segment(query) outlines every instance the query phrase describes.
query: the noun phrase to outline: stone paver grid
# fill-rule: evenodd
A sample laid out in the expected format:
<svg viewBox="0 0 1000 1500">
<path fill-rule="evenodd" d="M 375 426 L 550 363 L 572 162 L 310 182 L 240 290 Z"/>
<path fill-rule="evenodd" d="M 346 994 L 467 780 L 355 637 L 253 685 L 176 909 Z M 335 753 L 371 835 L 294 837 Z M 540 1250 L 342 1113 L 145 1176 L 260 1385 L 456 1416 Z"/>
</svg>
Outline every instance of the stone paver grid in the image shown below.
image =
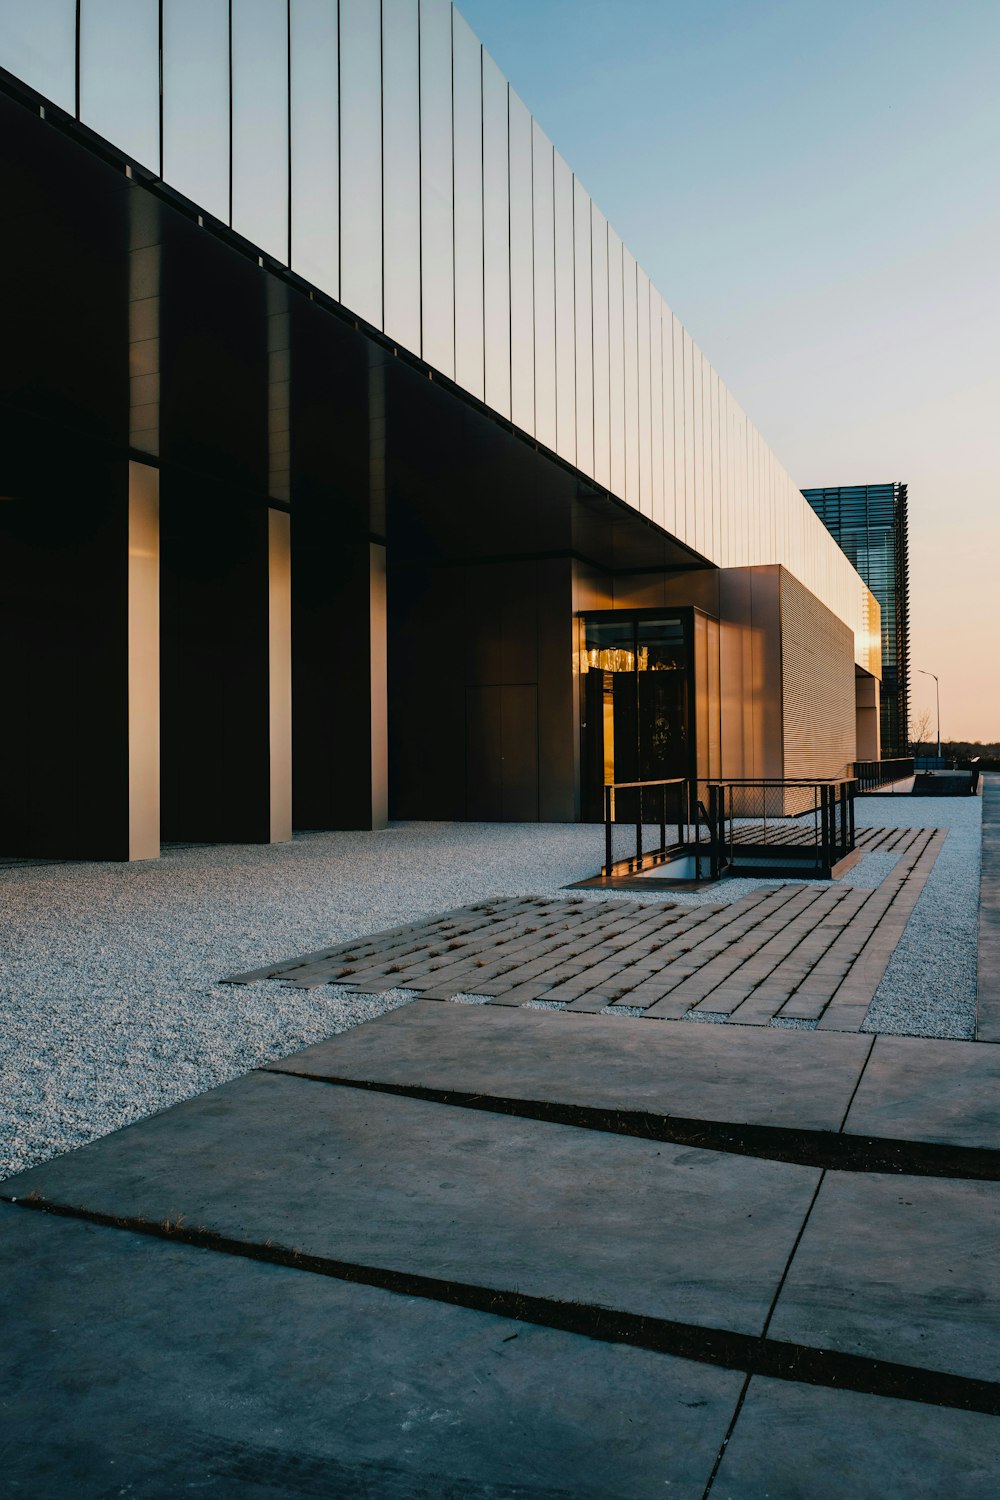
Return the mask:
<svg viewBox="0 0 1000 1500">
<path fill-rule="evenodd" d="M 370 994 L 392 989 L 412 990 L 433 1001 L 469 994 L 493 1004 L 514 1006 L 543 1000 L 575 1012 L 594 1012 L 621 1004 L 656 1019 L 679 1019 L 705 1012 L 749 1025 L 765 1025 L 778 1018 L 808 1022 L 825 1029 L 857 1031 L 947 834 L 937 829 L 860 829 L 857 843 L 867 851 L 898 853 L 898 863 L 875 890 L 785 883 L 761 888 L 731 904 L 706 903 L 695 908 L 662 899 L 652 903 L 530 897 L 499 898 L 230 978 L 230 984 L 277 978 L 301 989 L 332 983 Z"/>
</svg>

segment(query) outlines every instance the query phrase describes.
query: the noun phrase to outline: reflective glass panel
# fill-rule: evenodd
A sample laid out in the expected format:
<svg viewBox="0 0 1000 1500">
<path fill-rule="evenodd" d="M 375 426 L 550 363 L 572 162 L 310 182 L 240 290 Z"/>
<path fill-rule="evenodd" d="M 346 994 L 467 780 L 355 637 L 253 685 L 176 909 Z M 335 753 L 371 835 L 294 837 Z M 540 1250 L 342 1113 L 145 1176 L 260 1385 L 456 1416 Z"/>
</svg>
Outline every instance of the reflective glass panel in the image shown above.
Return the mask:
<svg viewBox="0 0 1000 1500">
<path fill-rule="evenodd" d="M 160 169 L 159 110 L 159 10 L 157 0 L 82 0 L 80 14 L 80 119 L 92 129 L 159 176 Z"/>
<path fill-rule="evenodd" d="M 75 83 L 76 51 L 76 0 L 0 0 L 0 65 L 68 113 L 76 114 Z"/>
<path fill-rule="evenodd" d="M 267 253 L 287 264 L 288 256 L 289 173 L 288 168 L 288 48 L 287 9 L 268 0 L 232 0 L 232 63 L 233 85 L 232 118 L 233 228 Z"/>
<path fill-rule="evenodd" d="M 626 432 L 623 261 L 623 247 L 620 237 L 608 226 L 608 308 L 610 423 L 610 450 L 611 490 L 619 497 L 624 499 L 626 494 L 626 458 L 625 454 Z"/>
<path fill-rule="evenodd" d="M 361 318 L 380 328 L 382 324 L 382 180 L 380 7 L 367 0 L 340 0 L 341 102 L 341 302 Z"/>
<path fill-rule="evenodd" d="M 454 241 L 452 129 L 452 73 L 451 0 L 423 0 L 420 7 L 421 155 L 423 359 L 453 379 L 455 363 Z"/>
<path fill-rule="evenodd" d="M 661 340 L 663 395 L 663 464 L 664 526 L 673 536 L 677 533 L 675 451 L 676 443 L 674 378 L 674 321 L 672 312 L 666 304 L 661 303 Z"/>
<path fill-rule="evenodd" d="M 556 397 L 557 401 L 556 440 L 557 451 L 570 463 L 577 464 L 576 439 L 575 308 L 574 303 L 574 201 L 573 176 L 566 162 L 556 153 L 554 157 L 554 203 L 556 334 Z"/>
<path fill-rule="evenodd" d="M 553 450 L 556 444 L 555 271 L 553 190 L 553 146 L 534 120 L 532 126 L 533 250 L 533 271 L 535 366 L 535 437 Z"/>
<path fill-rule="evenodd" d="M 726 388 L 720 383 L 720 417 L 719 422 L 720 440 L 721 506 L 722 527 L 721 544 L 721 563 L 725 566 L 731 565 L 732 509 L 732 457 L 730 441 L 731 421 L 729 394 Z"/>
<path fill-rule="evenodd" d="M 692 344 L 692 421 L 693 443 L 692 467 L 693 531 L 694 543 L 698 550 L 703 552 L 706 540 L 706 510 L 704 484 L 704 380 L 702 352 L 697 346 Z"/>
<path fill-rule="evenodd" d="M 527 432 L 534 433 L 534 344 L 532 195 L 532 119 L 526 107 L 511 89 L 509 96 L 511 338 L 512 421 Z"/>
<path fill-rule="evenodd" d="M 215 218 L 228 223 L 230 210 L 229 15 L 228 0 L 172 0 L 164 7 L 163 30 L 163 179 Z"/>
<path fill-rule="evenodd" d="M 713 560 L 717 560 L 721 554 L 722 527 L 721 522 L 721 448 L 719 424 L 719 379 L 717 373 L 709 367 L 711 406 L 710 446 L 711 452 L 711 482 L 713 527 L 712 554 Z"/>
<path fill-rule="evenodd" d="M 681 388 L 683 443 L 684 539 L 692 546 L 696 545 L 694 518 L 694 412 L 693 369 L 693 342 L 687 330 L 682 330 L 682 359 L 681 370 L 682 384 Z"/>
<path fill-rule="evenodd" d="M 384 330 L 394 341 L 419 356 L 421 347 L 420 278 L 420 126 L 418 8 L 417 0 L 383 0 L 383 115 L 384 267 Z"/>
<path fill-rule="evenodd" d="M 657 524 L 664 525 L 663 467 L 664 461 L 663 422 L 663 358 L 662 345 L 663 303 L 655 287 L 649 286 L 649 328 L 650 380 L 649 407 L 650 435 L 649 439 L 650 459 L 650 513 Z"/>
<path fill-rule="evenodd" d="M 483 112 L 484 311 L 485 363 L 485 400 L 490 407 L 505 416 L 510 417 L 510 275 L 509 242 L 508 109 L 508 85 L 494 62 L 484 51 L 482 58 Z"/>
<path fill-rule="evenodd" d="M 589 619 L 585 620 L 583 670 L 614 671 L 625 671 L 630 672 L 635 670 L 635 621 L 630 618 L 621 622 Z"/>
<path fill-rule="evenodd" d="M 627 616 L 622 620 L 585 619 L 583 655 L 585 732 L 583 781 L 589 816 L 600 817 L 606 783 L 687 776 L 689 769 L 688 709 L 691 653 L 682 621 L 674 619 L 645 620 Z M 616 798 L 616 815 L 622 822 L 636 817 L 640 812 L 634 793 L 619 789 Z M 656 822 L 664 807 L 658 795 L 650 794 L 650 804 L 642 810 L 645 817 Z"/>
<path fill-rule="evenodd" d="M 484 372 L 483 148 L 482 95 L 482 50 L 479 41 L 457 10 L 453 14 L 453 71 L 455 206 L 455 296 L 456 380 L 466 389 L 485 400 Z"/>
<path fill-rule="evenodd" d="M 596 207 L 592 204 L 592 281 L 593 303 L 593 400 L 594 478 L 605 487 L 611 488 L 610 453 L 610 388 L 608 234 L 607 221 Z"/>
<path fill-rule="evenodd" d="M 576 325 L 575 348 L 577 466 L 585 473 L 594 475 L 593 379 L 593 303 L 591 274 L 592 244 L 591 204 L 589 196 L 574 178 L 574 281 Z"/>
<path fill-rule="evenodd" d="M 650 392 L 651 388 L 650 353 L 650 286 L 648 277 L 638 267 L 636 272 L 638 411 L 636 427 L 638 448 L 638 502 L 643 514 L 652 516 L 652 442 Z"/>
<path fill-rule="evenodd" d="M 290 261 L 294 270 L 330 296 L 339 299 L 339 158 L 338 33 L 336 7 L 323 0 L 290 0 L 292 209 Z"/>
<path fill-rule="evenodd" d="M 638 370 L 637 305 L 637 265 L 631 254 L 623 247 L 623 342 L 625 389 L 625 498 L 636 508 L 640 507 Z"/>
</svg>

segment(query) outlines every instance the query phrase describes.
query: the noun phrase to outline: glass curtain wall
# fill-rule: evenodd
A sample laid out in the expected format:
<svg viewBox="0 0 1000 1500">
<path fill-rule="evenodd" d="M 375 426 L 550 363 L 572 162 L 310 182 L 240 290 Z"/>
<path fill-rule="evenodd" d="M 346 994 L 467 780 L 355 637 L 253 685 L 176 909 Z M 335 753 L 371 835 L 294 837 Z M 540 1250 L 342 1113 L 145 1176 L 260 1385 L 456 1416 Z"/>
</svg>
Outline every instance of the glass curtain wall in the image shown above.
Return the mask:
<svg viewBox="0 0 1000 1500">
<path fill-rule="evenodd" d="M 881 696 L 881 740 L 883 757 L 900 756 L 908 753 L 908 709 L 909 691 L 907 485 L 900 483 L 804 489 L 804 497 L 875 596 L 881 610 L 882 691 Z"/>
<path fill-rule="evenodd" d="M 653 617 L 623 613 L 590 615 L 582 621 L 583 640 L 581 657 L 583 752 L 582 812 L 585 819 L 598 820 L 604 817 L 604 787 L 610 783 L 687 778 L 693 775 L 693 671 L 692 610 Z M 617 797 L 618 814 L 624 821 L 633 815 L 634 798 Z"/>
</svg>

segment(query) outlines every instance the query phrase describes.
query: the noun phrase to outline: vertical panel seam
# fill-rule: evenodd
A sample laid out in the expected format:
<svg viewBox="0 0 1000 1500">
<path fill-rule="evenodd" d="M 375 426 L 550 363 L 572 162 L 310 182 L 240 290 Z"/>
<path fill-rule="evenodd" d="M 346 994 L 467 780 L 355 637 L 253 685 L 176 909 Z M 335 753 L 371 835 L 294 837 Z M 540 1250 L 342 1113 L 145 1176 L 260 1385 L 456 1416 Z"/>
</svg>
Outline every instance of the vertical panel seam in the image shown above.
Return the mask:
<svg viewBox="0 0 1000 1500">
<path fill-rule="evenodd" d="M 286 264 L 291 270 L 292 262 L 292 177 L 293 167 L 292 144 L 292 0 L 286 0 L 286 109 L 287 127 L 287 217 Z"/>
<path fill-rule="evenodd" d="M 228 224 L 232 228 L 233 220 L 233 177 L 234 155 L 233 91 L 234 77 L 233 38 L 233 0 L 228 0 L 228 110 L 229 132 L 228 169 Z"/>
</svg>

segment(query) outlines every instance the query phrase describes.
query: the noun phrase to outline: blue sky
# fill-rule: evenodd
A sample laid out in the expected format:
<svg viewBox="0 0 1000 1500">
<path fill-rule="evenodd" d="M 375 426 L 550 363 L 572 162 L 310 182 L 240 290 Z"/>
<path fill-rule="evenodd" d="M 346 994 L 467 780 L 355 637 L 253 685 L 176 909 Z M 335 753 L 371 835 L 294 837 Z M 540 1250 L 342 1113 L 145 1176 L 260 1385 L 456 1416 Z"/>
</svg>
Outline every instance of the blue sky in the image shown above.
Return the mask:
<svg viewBox="0 0 1000 1500">
<path fill-rule="evenodd" d="M 1000 0 L 627 0 L 458 0 L 460 10 L 801 486 L 905 479 L 910 485 L 913 660 L 941 676 L 942 732 L 947 737 L 1000 738 L 1000 119 Z M 932 702 L 933 682 L 914 677 L 917 710 Z"/>
</svg>

